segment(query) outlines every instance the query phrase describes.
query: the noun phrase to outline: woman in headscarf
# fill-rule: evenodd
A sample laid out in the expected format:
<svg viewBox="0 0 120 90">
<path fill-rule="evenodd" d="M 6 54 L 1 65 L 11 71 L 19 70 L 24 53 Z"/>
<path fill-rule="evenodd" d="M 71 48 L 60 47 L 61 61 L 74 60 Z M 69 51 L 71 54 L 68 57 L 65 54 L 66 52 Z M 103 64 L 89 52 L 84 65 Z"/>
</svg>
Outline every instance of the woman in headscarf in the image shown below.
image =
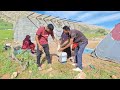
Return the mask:
<svg viewBox="0 0 120 90">
<path fill-rule="evenodd" d="M 25 39 L 23 41 L 22 49 L 27 50 L 25 49 L 30 49 L 31 51 L 31 53 L 35 53 L 35 44 L 31 42 L 30 37 L 29 35 L 26 35 Z"/>
</svg>

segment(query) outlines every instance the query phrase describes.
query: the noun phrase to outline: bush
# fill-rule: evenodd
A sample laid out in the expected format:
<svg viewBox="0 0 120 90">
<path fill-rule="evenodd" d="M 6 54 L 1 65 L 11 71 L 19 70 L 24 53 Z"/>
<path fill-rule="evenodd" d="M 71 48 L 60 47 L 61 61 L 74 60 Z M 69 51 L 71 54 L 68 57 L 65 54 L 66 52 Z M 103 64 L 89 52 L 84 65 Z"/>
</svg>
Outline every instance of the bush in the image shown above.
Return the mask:
<svg viewBox="0 0 120 90">
<path fill-rule="evenodd" d="M 107 35 L 108 33 L 109 32 L 104 32 L 104 35 Z"/>
<path fill-rule="evenodd" d="M 100 29 L 96 30 L 96 33 L 98 33 L 102 35 L 107 35 L 109 33 L 104 29 Z"/>
<path fill-rule="evenodd" d="M 100 29 L 96 31 L 99 33 L 104 34 L 106 32 L 105 29 Z"/>
</svg>

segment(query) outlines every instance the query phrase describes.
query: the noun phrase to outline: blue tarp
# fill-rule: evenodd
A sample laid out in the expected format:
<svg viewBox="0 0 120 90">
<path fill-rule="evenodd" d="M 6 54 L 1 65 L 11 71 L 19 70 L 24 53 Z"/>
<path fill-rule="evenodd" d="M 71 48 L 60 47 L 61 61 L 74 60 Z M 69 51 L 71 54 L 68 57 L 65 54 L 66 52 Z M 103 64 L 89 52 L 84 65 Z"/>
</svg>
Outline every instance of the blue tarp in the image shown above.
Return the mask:
<svg viewBox="0 0 120 90">
<path fill-rule="evenodd" d="M 85 48 L 83 53 L 85 54 L 89 54 L 93 52 L 94 49 L 86 48 Z"/>
</svg>

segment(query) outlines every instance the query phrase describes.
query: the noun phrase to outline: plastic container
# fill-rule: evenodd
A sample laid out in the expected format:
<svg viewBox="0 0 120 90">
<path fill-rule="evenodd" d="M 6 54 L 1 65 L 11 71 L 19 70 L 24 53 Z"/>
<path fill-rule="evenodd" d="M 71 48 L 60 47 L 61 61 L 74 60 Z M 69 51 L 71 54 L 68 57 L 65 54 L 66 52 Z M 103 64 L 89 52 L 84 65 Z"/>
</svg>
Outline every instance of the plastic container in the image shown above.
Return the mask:
<svg viewBox="0 0 120 90">
<path fill-rule="evenodd" d="M 67 61 L 67 53 L 65 52 L 61 52 L 59 56 L 59 61 L 62 63 L 66 63 Z"/>
</svg>

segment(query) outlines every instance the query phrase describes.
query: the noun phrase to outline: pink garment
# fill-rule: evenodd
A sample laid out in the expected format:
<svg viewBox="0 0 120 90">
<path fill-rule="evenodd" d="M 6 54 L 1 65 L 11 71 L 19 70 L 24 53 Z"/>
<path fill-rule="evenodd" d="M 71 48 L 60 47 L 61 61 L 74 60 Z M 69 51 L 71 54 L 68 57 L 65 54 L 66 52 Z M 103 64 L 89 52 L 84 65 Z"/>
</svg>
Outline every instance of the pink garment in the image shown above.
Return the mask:
<svg viewBox="0 0 120 90">
<path fill-rule="evenodd" d="M 36 35 L 40 36 L 39 37 L 39 42 L 41 45 L 48 44 L 48 37 L 49 35 L 54 36 L 54 33 L 52 32 L 47 32 L 45 29 L 45 27 L 41 27 L 37 30 Z"/>
<path fill-rule="evenodd" d="M 111 31 L 113 39 L 119 41 L 120 41 L 120 22 L 119 25 L 118 23 L 112 31 Z"/>
</svg>

